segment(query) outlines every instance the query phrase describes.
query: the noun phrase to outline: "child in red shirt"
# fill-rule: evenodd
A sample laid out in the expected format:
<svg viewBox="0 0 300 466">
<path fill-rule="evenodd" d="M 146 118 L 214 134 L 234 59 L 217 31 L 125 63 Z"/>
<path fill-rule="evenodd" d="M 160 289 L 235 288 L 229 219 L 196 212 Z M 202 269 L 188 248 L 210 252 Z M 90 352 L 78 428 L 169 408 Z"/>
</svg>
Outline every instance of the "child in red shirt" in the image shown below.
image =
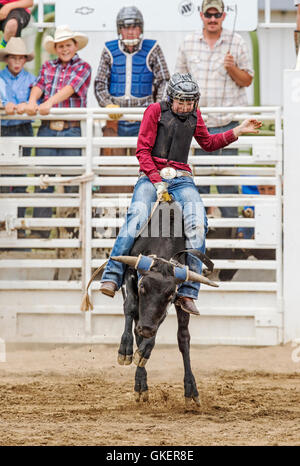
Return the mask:
<svg viewBox="0 0 300 466">
<path fill-rule="evenodd" d="M 5 48 L 7 43 L 11 37 L 20 37 L 22 29 L 28 25 L 30 18 L 30 11 L 28 8 L 33 6 L 33 0 L 0 0 L 0 29 L 4 34 L 1 42 L 0 43 L 0 48 Z"/>
</svg>

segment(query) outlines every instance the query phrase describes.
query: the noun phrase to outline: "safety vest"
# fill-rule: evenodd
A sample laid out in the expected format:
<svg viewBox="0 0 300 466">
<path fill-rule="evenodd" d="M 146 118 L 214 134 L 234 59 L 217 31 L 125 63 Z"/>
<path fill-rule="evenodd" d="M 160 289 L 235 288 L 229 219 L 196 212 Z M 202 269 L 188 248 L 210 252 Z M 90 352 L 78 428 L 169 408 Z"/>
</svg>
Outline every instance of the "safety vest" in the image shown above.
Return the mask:
<svg viewBox="0 0 300 466">
<path fill-rule="evenodd" d="M 161 117 L 157 129 L 157 135 L 154 146 L 151 153 L 152 156 L 179 162 L 187 163 L 191 142 L 195 132 L 197 121 L 197 111 L 195 110 L 184 117 L 179 116 L 172 112 L 167 102 L 160 102 L 161 110 Z"/>
<path fill-rule="evenodd" d="M 111 71 L 109 92 L 112 96 L 121 97 L 135 97 L 140 98 L 152 95 L 153 72 L 148 67 L 147 60 L 150 52 L 156 44 L 156 40 L 150 40 L 144 39 L 141 47 L 137 52 L 131 53 L 124 52 L 120 49 L 118 40 L 109 41 L 105 44 L 112 57 L 112 64 Z"/>
</svg>

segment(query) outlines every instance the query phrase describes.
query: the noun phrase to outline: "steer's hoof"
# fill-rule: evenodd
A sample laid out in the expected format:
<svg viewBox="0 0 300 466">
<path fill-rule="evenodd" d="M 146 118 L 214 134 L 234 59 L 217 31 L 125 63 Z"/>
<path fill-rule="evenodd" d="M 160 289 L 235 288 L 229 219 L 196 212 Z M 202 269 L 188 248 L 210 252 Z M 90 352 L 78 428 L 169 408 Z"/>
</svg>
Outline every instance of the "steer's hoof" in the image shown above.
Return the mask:
<svg viewBox="0 0 300 466">
<path fill-rule="evenodd" d="M 120 365 L 124 365 L 125 361 L 125 355 L 123 355 L 119 353 L 118 354 L 118 364 Z"/>
<path fill-rule="evenodd" d="M 192 397 L 185 397 L 185 405 L 186 409 L 193 409 L 194 407 L 194 403 L 199 407 L 201 406 L 199 398 L 199 396 L 194 396 Z"/>
<path fill-rule="evenodd" d="M 139 367 L 144 367 L 146 364 L 148 360 L 149 359 L 144 358 L 138 350 L 135 351 L 133 359 L 135 364 Z"/>
<path fill-rule="evenodd" d="M 135 390 L 135 400 L 136 402 L 140 402 L 142 398 L 143 403 L 144 402 L 145 402 L 149 400 L 149 394 L 147 389 L 146 391 L 140 392 L 136 392 Z"/>
<path fill-rule="evenodd" d="M 126 355 L 124 363 L 125 365 L 129 365 L 131 364 L 133 359 L 133 355 L 132 354 L 130 355 Z"/>
<path fill-rule="evenodd" d="M 126 356 L 119 353 L 118 354 L 118 363 L 121 365 L 129 365 L 131 364 L 133 359 L 133 355 L 126 355 Z"/>
<path fill-rule="evenodd" d="M 193 397 L 193 399 L 196 405 L 199 407 L 201 406 L 201 402 L 200 401 L 199 396 L 195 396 L 197 397 Z"/>
</svg>

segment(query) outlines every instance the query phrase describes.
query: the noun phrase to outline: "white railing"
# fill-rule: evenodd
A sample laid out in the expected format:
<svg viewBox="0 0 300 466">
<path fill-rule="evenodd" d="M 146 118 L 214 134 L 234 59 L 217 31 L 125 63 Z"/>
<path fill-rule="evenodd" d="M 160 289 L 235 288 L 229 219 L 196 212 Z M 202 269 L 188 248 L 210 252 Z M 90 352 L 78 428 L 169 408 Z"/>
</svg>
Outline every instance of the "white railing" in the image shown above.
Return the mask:
<svg viewBox="0 0 300 466">
<path fill-rule="evenodd" d="M 296 23 L 296 19 L 294 23 L 290 23 L 284 22 L 280 23 L 274 22 L 271 21 L 271 11 L 272 1 L 270 0 L 265 0 L 264 9 L 264 21 L 263 23 L 259 23 L 259 27 L 262 28 L 271 29 L 271 28 L 275 29 L 279 28 L 280 29 L 282 28 L 287 29 L 285 28 L 291 29 L 295 29 Z M 295 15 L 296 13 L 296 7 L 295 9 Z"/>
<path fill-rule="evenodd" d="M 47 28 L 51 28 L 55 27 L 55 23 L 53 22 L 45 22 L 44 19 L 44 4 L 51 5 L 55 5 L 56 1 L 54 0 L 35 0 L 33 5 L 37 5 L 38 10 L 38 18 L 37 22 L 33 23 L 36 28 L 40 31 Z"/>
<path fill-rule="evenodd" d="M 122 225 L 125 212 L 130 202 L 130 194 L 103 194 L 93 191 L 93 187 L 117 186 L 133 186 L 137 179 L 139 166 L 136 157 L 124 156 L 99 156 L 99 148 L 136 148 L 136 137 L 114 138 L 95 135 L 102 132 L 99 120 L 108 119 L 108 113 L 124 113 L 124 119 L 141 119 L 144 109 L 130 108 L 112 109 L 90 108 L 86 109 L 54 109 L 48 117 L 38 117 L 49 119 L 81 120 L 84 134 L 78 138 L 0 138 L 0 186 L 41 186 L 41 181 L 56 186 L 71 183 L 80 186 L 78 194 L 52 193 L 0 194 L 0 249 L 30 249 L 44 256 L 35 258 L 34 252 L 20 252 L 17 259 L 10 256 L 10 251 L 0 259 L 0 290 L 72 290 L 83 291 L 91 276 L 92 270 L 104 262 L 104 251 L 110 252 L 117 230 Z M 215 195 L 202 195 L 205 207 L 240 206 L 250 205 L 255 207 L 255 218 L 209 218 L 209 226 L 215 228 L 230 227 L 254 227 L 256 239 L 207 239 L 207 248 L 222 249 L 242 248 L 249 249 L 267 249 L 276 251 L 276 258 L 272 260 L 236 260 L 220 259 L 215 261 L 215 269 L 237 269 L 241 271 L 267 271 L 275 273 L 275 279 L 270 281 L 239 281 L 221 282 L 217 293 L 232 292 L 276 293 L 276 310 L 270 311 L 270 305 L 261 304 L 257 307 L 263 313 L 271 312 L 271 321 L 279 326 L 277 312 L 282 313 L 282 224 L 281 220 L 282 200 L 282 145 L 281 112 L 279 107 L 240 107 L 225 110 L 235 114 L 238 119 L 253 115 L 274 122 L 275 134 L 271 136 L 244 136 L 230 146 L 242 150 L 239 156 L 194 156 L 193 151 L 197 144 L 193 143 L 189 159 L 197 185 L 272 185 L 276 187 L 276 196 Z M 53 147 L 82 148 L 83 152 L 81 157 L 25 157 L 20 155 L 20 147 Z M 20 239 L 16 237 L 19 229 L 46 229 L 79 228 L 79 238 Z M 17 218 L 18 207 L 33 207 L 76 208 L 76 218 L 70 218 L 60 215 L 55 218 Z M 81 269 L 80 277 L 68 280 L 50 279 L 39 280 L 33 271 L 52 269 L 62 271 L 66 269 Z M 118 216 L 108 212 L 108 216 L 96 217 L 93 212 L 101 209 L 114 209 L 118 211 Z M 4 271 L 16 270 L 21 279 L 5 279 Z M 58 252 L 63 249 L 76 252 L 76 257 L 61 258 Z M 85 323 L 86 332 L 91 334 L 91 314 L 86 312 Z M 101 233 L 102 237 L 93 237 L 92 229 L 106 229 L 107 235 Z M 255 304 L 246 303 L 247 313 L 256 316 Z M 203 115 L 214 112 L 224 112 L 224 109 L 203 108 Z M 23 269 L 29 269 L 33 279 L 24 279 Z M 202 290 L 211 294 L 216 291 L 204 286 Z M 41 252 L 49 248 L 53 250 L 47 256 Z M 96 290 L 98 286 L 95 281 L 90 289 Z M 241 313 L 246 304 L 243 299 Z M 81 303 L 78 297 L 78 311 Z M 95 249 L 103 255 L 95 254 Z M 211 302 L 210 309 L 215 309 Z"/>
</svg>

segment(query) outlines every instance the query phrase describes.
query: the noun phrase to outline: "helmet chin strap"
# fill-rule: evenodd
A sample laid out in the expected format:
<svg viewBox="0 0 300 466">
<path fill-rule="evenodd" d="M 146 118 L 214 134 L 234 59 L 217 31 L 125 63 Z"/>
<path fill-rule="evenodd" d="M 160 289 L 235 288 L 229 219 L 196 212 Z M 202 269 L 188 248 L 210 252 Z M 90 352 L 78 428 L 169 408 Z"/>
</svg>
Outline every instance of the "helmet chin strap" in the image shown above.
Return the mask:
<svg viewBox="0 0 300 466">
<path fill-rule="evenodd" d="M 182 120 L 186 120 L 190 114 L 192 114 L 197 108 L 197 106 L 198 102 L 194 102 L 194 105 L 193 110 L 192 110 L 188 112 L 175 112 L 172 108 L 172 104 L 174 103 L 170 100 L 169 99 L 168 103 L 171 110 L 178 118 Z"/>
<path fill-rule="evenodd" d="M 135 46 L 139 44 L 142 39 L 142 34 L 138 37 L 140 38 L 130 39 L 123 39 L 121 33 L 119 37 L 119 38 L 123 45 L 124 44 L 126 46 Z"/>
</svg>

